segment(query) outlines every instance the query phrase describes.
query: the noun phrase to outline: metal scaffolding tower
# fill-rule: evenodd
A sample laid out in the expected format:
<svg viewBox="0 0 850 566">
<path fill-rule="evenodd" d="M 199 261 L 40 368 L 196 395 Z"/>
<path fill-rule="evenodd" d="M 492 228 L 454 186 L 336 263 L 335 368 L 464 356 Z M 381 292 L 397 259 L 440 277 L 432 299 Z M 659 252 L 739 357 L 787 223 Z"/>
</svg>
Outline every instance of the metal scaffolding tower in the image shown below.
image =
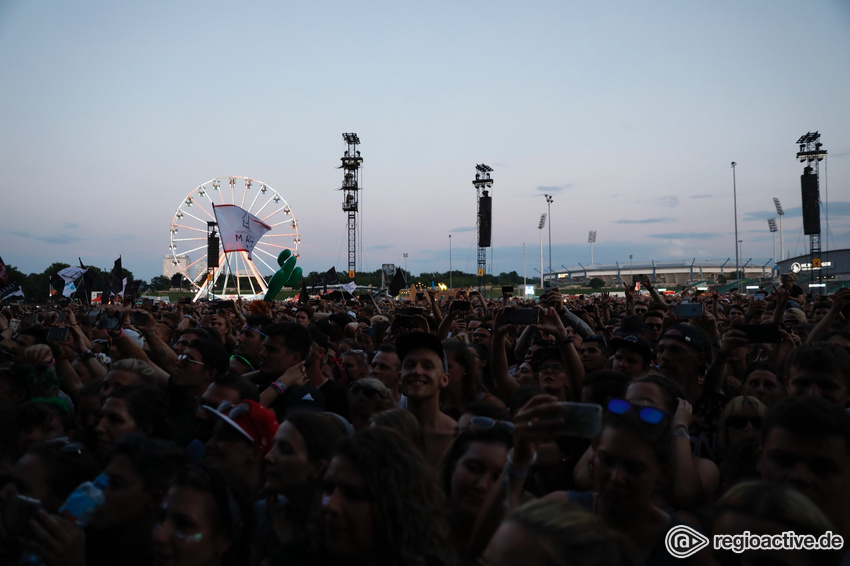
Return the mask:
<svg viewBox="0 0 850 566">
<path fill-rule="evenodd" d="M 822 283 L 821 250 L 820 209 L 819 186 L 819 162 L 825 158 L 827 153 L 820 142 L 820 134 L 816 132 L 809 132 L 796 140 L 800 151 L 795 155 L 801 163 L 806 163 L 801 180 L 803 221 L 805 234 L 809 235 L 810 241 L 810 283 Z"/>
<path fill-rule="evenodd" d="M 361 143 L 356 133 L 343 133 L 342 136 L 348 147 L 341 159 L 342 163 L 340 167 L 344 171 L 343 184 L 339 190 L 343 191 L 343 199 L 342 210 L 348 214 L 347 220 L 348 232 L 348 278 L 354 278 L 356 270 L 356 241 L 357 231 L 356 216 L 358 209 L 359 169 L 363 161 L 356 147 Z"/>
<path fill-rule="evenodd" d="M 490 174 L 494 169 L 484 164 L 477 164 L 475 178 L 472 182 L 476 189 L 477 195 L 477 224 L 478 248 L 477 259 L 479 292 L 483 285 L 483 280 L 486 270 L 486 248 L 491 246 L 492 200 L 487 189 L 492 188 L 493 181 Z"/>
</svg>

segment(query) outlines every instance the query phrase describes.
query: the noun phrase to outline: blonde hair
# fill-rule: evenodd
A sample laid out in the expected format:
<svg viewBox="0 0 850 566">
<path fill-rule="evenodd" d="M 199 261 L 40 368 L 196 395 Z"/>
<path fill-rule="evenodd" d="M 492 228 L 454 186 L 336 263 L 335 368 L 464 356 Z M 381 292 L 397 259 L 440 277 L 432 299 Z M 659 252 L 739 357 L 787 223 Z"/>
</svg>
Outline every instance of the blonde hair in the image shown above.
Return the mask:
<svg viewBox="0 0 850 566">
<path fill-rule="evenodd" d="M 529 502 L 513 510 L 505 520 L 521 526 L 539 539 L 549 555 L 547 566 L 565 566 L 569 564 L 580 564 L 589 566 L 628 565 L 637 565 L 636 553 L 625 536 L 607 526 L 602 519 L 572 503 L 544 499 Z"/>
<path fill-rule="evenodd" d="M 733 398 L 727 403 L 722 412 L 718 422 L 720 433 L 717 442 L 718 453 L 723 455 L 728 447 L 728 428 L 726 424 L 728 418 L 741 412 L 743 408 L 748 407 L 754 408 L 758 416 L 764 417 L 768 409 L 766 405 L 756 397 L 750 396 L 738 396 Z"/>
</svg>

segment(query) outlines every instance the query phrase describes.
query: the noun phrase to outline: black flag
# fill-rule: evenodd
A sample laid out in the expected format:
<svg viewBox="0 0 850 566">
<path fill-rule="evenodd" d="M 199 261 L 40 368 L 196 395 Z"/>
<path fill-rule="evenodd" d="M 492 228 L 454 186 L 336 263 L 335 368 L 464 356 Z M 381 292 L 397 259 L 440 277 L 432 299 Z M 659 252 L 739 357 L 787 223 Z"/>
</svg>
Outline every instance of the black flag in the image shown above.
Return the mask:
<svg viewBox="0 0 850 566">
<path fill-rule="evenodd" d="M 397 296 L 402 288 L 406 287 L 406 281 L 402 271 L 400 268 L 397 268 L 395 274 L 392 279 L 388 287 L 388 294 L 394 297 Z"/>
<path fill-rule="evenodd" d="M 308 303 L 309 298 L 309 294 L 306 282 L 306 278 L 302 277 L 302 283 L 301 290 L 299 294 L 299 304 L 304 305 Z"/>
<path fill-rule="evenodd" d="M 5 263 L 0 258 L 0 301 L 13 296 L 19 296 L 23 297 L 24 295 L 23 291 L 19 284 L 13 280 L 6 267 Z"/>
<path fill-rule="evenodd" d="M 121 256 L 115 260 L 113 269 L 111 273 L 110 282 L 110 289 L 113 294 L 121 294 L 123 290 L 123 273 Z"/>
<path fill-rule="evenodd" d="M 90 297 L 94 279 L 93 274 L 87 270 L 78 282 L 77 289 L 73 297 L 74 298 L 79 300 L 85 305 L 90 306 L 91 302 L 91 297 Z M 86 269 L 80 257 L 78 257 L 81 268 Z"/>
</svg>

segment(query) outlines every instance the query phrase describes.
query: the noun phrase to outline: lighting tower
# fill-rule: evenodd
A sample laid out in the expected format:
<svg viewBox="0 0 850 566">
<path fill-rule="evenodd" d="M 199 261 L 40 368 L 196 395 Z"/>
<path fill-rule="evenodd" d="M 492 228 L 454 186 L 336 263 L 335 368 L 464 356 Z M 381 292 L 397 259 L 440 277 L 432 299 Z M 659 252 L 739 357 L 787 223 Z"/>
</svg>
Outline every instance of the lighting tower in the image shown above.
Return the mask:
<svg viewBox="0 0 850 566">
<path fill-rule="evenodd" d="M 551 216 L 551 204 L 553 201 L 552 195 L 546 194 L 544 195 L 547 205 L 547 211 L 549 219 L 548 236 L 549 269 L 550 287 L 553 273 L 552 268 L 552 260 L 551 237 L 551 229 L 552 225 Z"/>
<path fill-rule="evenodd" d="M 342 136 L 348 147 L 341 159 L 342 164 L 340 168 L 344 170 L 343 184 L 339 190 L 343 191 L 343 199 L 342 210 L 348 213 L 348 276 L 353 279 L 356 271 L 356 216 L 358 209 L 359 169 L 363 161 L 356 147 L 361 143 L 356 133 L 343 133 Z"/>
<path fill-rule="evenodd" d="M 545 226 L 547 215 L 547 213 L 542 213 L 540 217 L 538 228 L 540 235 L 540 285 L 541 291 L 544 287 L 543 268 L 543 254 L 542 235 L 542 231 Z"/>
<path fill-rule="evenodd" d="M 478 245 L 477 261 L 478 271 L 478 282 L 479 292 L 483 284 L 483 279 L 486 269 L 486 248 L 491 247 L 492 200 L 487 189 L 492 188 L 493 181 L 490 174 L 494 169 L 484 164 L 477 164 L 475 178 L 472 182 L 476 189 L 477 195 L 477 223 Z"/>
<path fill-rule="evenodd" d="M 741 275 L 739 271 L 739 244 L 738 233 L 737 210 L 737 197 L 735 168 L 737 164 L 733 161 L 731 164 L 733 175 L 733 188 L 734 210 L 735 241 L 736 251 L 735 249 L 736 261 L 735 273 L 736 287 L 739 293 L 741 288 Z"/>
<path fill-rule="evenodd" d="M 776 208 L 777 213 L 779 216 L 779 223 L 780 245 L 780 255 L 779 259 L 780 261 L 785 259 L 784 236 L 782 222 L 782 218 L 784 215 L 784 211 L 781 204 L 779 199 L 777 197 L 773 197 L 773 201 Z"/>
<path fill-rule="evenodd" d="M 796 155 L 799 161 L 806 164 L 801 180 L 802 206 L 804 234 L 809 235 L 810 243 L 810 283 L 822 281 L 821 256 L 820 202 L 819 195 L 819 162 L 826 157 L 827 151 L 821 148 L 823 144 L 819 142 L 820 136 L 819 132 L 809 132 L 796 140 L 800 150 Z"/>
<path fill-rule="evenodd" d="M 593 258 L 593 245 L 596 241 L 596 230 L 591 230 L 590 232 L 589 230 L 588 241 L 589 245 L 590 243 L 591 255 L 591 265 L 592 267 L 594 263 Z"/>
<path fill-rule="evenodd" d="M 773 260 L 775 266 L 778 262 L 776 255 L 776 238 L 777 226 L 775 218 L 771 218 L 767 220 L 769 228 L 773 238 Z"/>
</svg>

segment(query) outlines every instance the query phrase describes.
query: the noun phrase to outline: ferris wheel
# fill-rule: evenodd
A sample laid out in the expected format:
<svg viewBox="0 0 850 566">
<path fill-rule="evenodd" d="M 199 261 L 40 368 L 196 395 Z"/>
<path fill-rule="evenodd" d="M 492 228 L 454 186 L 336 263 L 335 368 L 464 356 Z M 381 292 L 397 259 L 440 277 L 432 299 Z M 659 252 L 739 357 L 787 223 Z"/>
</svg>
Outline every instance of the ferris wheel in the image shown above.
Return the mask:
<svg viewBox="0 0 850 566">
<path fill-rule="evenodd" d="M 198 186 L 186 196 L 175 211 L 170 228 L 170 252 L 175 266 L 197 291 L 194 299 L 205 297 L 218 298 L 238 296 L 250 299 L 262 298 L 267 289 L 266 279 L 279 269 L 277 258 L 284 249 L 289 249 L 295 257 L 300 242 L 297 223 L 291 208 L 279 193 L 265 183 L 249 177 L 231 176 L 223 181 L 213 179 Z M 270 228 L 256 243 L 251 254 L 243 251 L 226 253 L 218 246 L 218 257 L 209 261 L 208 237 L 215 234 L 216 215 L 213 206 L 235 205 L 257 217 Z M 206 266 L 218 264 L 211 270 Z"/>
</svg>

